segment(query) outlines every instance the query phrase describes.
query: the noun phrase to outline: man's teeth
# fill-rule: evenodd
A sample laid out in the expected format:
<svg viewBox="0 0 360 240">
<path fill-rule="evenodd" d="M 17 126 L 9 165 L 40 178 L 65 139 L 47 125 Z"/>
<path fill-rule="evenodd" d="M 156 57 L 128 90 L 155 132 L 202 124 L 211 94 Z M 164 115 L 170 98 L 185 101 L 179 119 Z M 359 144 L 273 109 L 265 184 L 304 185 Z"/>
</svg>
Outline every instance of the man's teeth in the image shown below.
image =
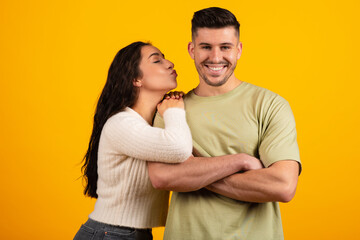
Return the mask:
<svg viewBox="0 0 360 240">
<path fill-rule="evenodd" d="M 209 67 L 211 70 L 218 71 L 224 68 L 222 67 Z"/>
</svg>

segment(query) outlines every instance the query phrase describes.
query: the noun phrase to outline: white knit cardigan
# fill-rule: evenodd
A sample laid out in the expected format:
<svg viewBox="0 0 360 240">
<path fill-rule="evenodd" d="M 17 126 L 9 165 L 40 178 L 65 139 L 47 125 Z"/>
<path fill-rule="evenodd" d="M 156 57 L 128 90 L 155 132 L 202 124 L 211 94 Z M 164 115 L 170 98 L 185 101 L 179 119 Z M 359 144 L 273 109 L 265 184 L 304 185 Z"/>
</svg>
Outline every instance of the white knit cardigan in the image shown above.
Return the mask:
<svg viewBox="0 0 360 240">
<path fill-rule="evenodd" d="M 165 125 L 165 129 L 157 128 L 150 125 L 136 112 L 130 108 L 126 108 L 125 110 L 109 118 L 102 130 L 99 146 L 98 155 L 98 173 L 97 190 L 98 198 L 95 204 L 94 211 L 88 216 L 94 220 L 113 225 L 124 226 L 138 228 L 150 228 L 158 226 L 164 226 L 167 214 L 169 193 L 167 191 L 157 190 L 153 188 L 149 178 L 146 161 L 154 161 L 170 163 L 177 163 L 182 162 L 192 155 L 192 141 L 191 134 L 186 122 L 185 111 L 179 108 L 170 108 L 165 111 L 163 115 Z"/>
</svg>

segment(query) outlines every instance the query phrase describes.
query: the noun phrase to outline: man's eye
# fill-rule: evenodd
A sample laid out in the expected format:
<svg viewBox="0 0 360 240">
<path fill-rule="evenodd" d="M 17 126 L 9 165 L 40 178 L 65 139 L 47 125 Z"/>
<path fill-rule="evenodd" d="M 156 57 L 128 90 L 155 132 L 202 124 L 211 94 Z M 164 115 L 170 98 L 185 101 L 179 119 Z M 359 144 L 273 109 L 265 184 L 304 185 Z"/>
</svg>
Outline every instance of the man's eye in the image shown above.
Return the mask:
<svg viewBox="0 0 360 240">
<path fill-rule="evenodd" d="M 160 60 L 158 60 L 153 63 L 160 63 Z"/>
<path fill-rule="evenodd" d="M 227 46 L 223 46 L 222 48 L 223 50 L 227 50 L 231 48 Z"/>
<path fill-rule="evenodd" d="M 208 46 L 203 46 L 202 49 L 206 49 L 207 50 L 211 48 Z"/>
</svg>

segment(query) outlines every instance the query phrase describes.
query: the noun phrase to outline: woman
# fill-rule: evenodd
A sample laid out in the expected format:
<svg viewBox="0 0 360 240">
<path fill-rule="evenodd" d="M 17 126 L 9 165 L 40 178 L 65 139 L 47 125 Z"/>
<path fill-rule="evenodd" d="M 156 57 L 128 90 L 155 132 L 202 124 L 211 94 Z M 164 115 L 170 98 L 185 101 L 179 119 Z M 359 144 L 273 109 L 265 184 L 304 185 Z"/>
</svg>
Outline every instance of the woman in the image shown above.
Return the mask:
<svg viewBox="0 0 360 240">
<path fill-rule="evenodd" d="M 184 105 L 181 95 L 165 99 L 161 102 L 165 93 L 177 86 L 176 79 L 177 75 L 173 63 L 165 59 L 163 55 L 158 49 L 147 43 L 135 42 L 120 50 L 115 57 L 109 69 L 107 81 L 98 102 L 94 119 L 93 130 L 83 166 L 84 177 L 87 181 L 84 194 L 97 199 L 94 211 L 90 214 L 87 222 L 81 226 L 74 239 L 152 239 L 151 227 L 164 226 L 167 212 L 168 192 L 153 189 L 148 176 L 146 161 L 157 161 L 171 163 L 183 162 L 191 155 L 192 147 L 191 133 L 186 123 Z M 151 127 L 156 108 L 165 120 L 165 129 Z"/>
</svg>

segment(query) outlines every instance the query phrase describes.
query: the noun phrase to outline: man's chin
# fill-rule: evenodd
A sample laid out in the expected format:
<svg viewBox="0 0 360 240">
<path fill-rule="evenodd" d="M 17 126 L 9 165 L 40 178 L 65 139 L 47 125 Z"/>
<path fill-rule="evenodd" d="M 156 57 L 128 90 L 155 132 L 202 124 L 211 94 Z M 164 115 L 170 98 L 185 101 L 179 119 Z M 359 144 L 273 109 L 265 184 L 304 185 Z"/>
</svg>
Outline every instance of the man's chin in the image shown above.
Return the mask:
<svg viewBox="0 0 360 240">
<path fill-rule="evenodd" d="M 211 86 L 217 87 L 221 86 L 227 82 L 228 78 L 220 77 L 216 78 L 213 77 L 209 78 L 204 78 L 205 83 Z"/>
</svg>

